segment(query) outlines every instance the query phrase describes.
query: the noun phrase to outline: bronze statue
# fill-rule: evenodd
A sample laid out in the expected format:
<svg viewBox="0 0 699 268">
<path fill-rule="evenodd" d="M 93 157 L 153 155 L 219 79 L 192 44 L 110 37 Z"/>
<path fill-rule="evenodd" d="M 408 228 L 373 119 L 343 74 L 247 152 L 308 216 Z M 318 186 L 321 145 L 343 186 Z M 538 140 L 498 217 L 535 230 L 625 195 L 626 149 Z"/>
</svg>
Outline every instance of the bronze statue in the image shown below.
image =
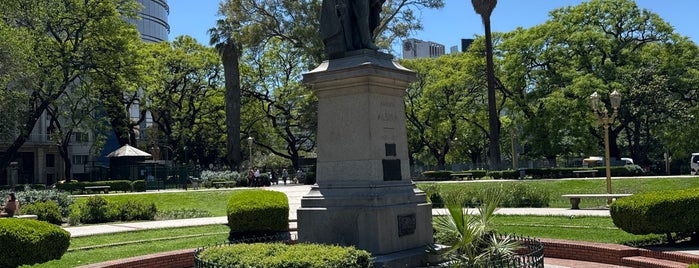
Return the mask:
<svg viewBox="0 0 699 268">
<path fill-rule="evenodd" d="M 334 59 L 344 57 L 345 52 L 363 49 L 378 50 L 378 48 L 374 43 L 374 38 L 373 33 L 380 21 L 380 11 L 385 0 L 323 0 L 320 21 L 320 26 L 321 36 L 324 40 L 326 56 L 330 59 Z"/>
</svg>

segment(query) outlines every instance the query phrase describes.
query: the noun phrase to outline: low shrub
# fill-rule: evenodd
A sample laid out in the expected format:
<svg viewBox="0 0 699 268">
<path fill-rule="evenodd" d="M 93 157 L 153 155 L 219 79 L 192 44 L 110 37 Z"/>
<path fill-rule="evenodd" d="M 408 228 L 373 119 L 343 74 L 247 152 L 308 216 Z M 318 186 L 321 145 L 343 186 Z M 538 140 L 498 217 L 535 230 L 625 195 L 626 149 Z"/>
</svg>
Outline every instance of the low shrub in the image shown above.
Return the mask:
<svg viewBox="0 0 699 268">
<path fill-rule="evenodd" d="M 114 204 L 110 204 L 104 197 L 98 196 L 92 196 L 88 197 L 85 203 L 79 205 L 79 222 L 86 223 L 99 223 L 110 222 L 114 221 L 118 219 L 120 214 L 119 208 Z"/>
<path fill-rule="evenodd" d="M 505 170 L 503 171 L 496 171 L 488 172 L 487 175 L 488 176 L 492 177 L 494 179 L 508 179 L 510 180 L 515 179 L 519 179 L 519 171 L 515 170 Z"/>
<path fill-rule="evenodd" d="M 75 205 L 71 212 L 69 221 L 71 225 L 82 223 L 101 223 L 117 221 L 150 220 L 154 220 L 157 213 L 156 205 L 152 202 L 131 199 L 123 202 L 110 202 L 101 196 L 91 196 L 83 203 Z"/>
<path fill-rule="evenodd" d="M 284 193 L 280 192 L 254 189 L 255 190 L 247 190 L 235 191 L 230 195 L 227 209 L 228 225 L 230 229 L 229 240 L 235 240 L 242 237 L 263 236 L 288 231 L 289 207 L 288 199 Z"/>
<path fill-rule="evenodd" d="M 468 207 L 478 207 L 482 202 L 484 193 L 498 190 L 503 192 L 500 202 L 500 207 L 548 207 L 551 199 L 551 193 L 547 190 L 523 183 L 512 183 L 508 184 L 490 185 L 483 188 L 475 188 L 467 191 L 453 192 L 445 192 L 440 189 L 435 193 L 429 194 L 432 201 L 433 207 L 441 207 L 443 204 L 436 205 L 435 196 L 441 201 L 455 195 L 465 195 L 461 200 L 465 200 L 463 206 Z M 431 184 L 419 184 L 418 187 L 425 192 L 433 192 Z"/>
<path fill-rule="evenodd" d="M 427 201 L 432 204 L 433 209 L 434 208 L 443 208 L 444 206 L 443 200 L 440 194 L 440 188 L 438 184 L 424 184 L 419 188 L 423 191 L 424 191 L 427 197 Z"/>
<path fill-rule="evenodd" d="M 144 180 L 136 180 L 132 182 L 131 183 L 131 187 L 133 191 L 138 192 L 145 192 L 147 189 L 146 181 Z"/>
<path fill-rule="evenodd" d="M 122 221 L 147 220 L 154 220 L 157 213 L 157 209 L 155 203 L 140 200 L 132 199 L 121 203 L 117 203 L 117 207 L 119 208 L 119 219 Z"/>
<path fill-rule="evenodd" d="M 0 267 L 17 267 L 21 265 L 27 265 L 45 262 L 56 259 L 60 259 L 67 250 L 70 243 L 70 234 L 66 231 L 59 227 L 42 221 L 9 218 L 0 220 L 0 255 Z"/>
<path fill-rule="evenodd" d="M 633 195 L 628 197 L 620 198 L 611 204 L 610 211 L 614 224 L 619 228 L 627 232 L 634 234 L 668 234 L 668 238 L 671 233 L 689 233 L 699 231 L 699 188 L 693 189 L 651 192 Z"/>
<path fill-rule="evenodd" d="M 48 200 L 44 201 L 32 203 L 21 206 L 21 213 L 26 214 L 37 215 L 38 220 L 45 221 L 50 223 L 59 225 L 63 222 L 61 212 L 61 208 L 54 200 Z"/>
<path fill-rule="evenodd" d="M 55 185 L 57 189 L 71 193 L 84 191 L 84 187 L 89 186 L 101 186 L 103 185 L 110 186 L 109 191 L 116 191 L 129 192 L 134 191 L 132 185 L 132 181 L 126 180 L 107 180 L 105 181 L 81 182 L 77 181 L 63 182 L 58 183 Z"/>
<path fill-rule="evenodd" d="M 452 172 L 450 171 L 426 171 L 422 173 L 425 178 L 429 180 L 438 180 L 436 181 L 445 180 L 450 180 Z"/>
<path fill-rule="evenodd" d="M 197 253 L 197 258 L 213 266 L 220 267 L 287 267 L 326 268 L 360 268 L 371 267 L 371 256 L 368 252 L 351 247 L 345 247 L 329 245 L 307 244 L 286 245 L 281 243 L 258 243 L 254 244 L 236 244 L 225 246 L 207 248 Z"/>
<path fill-rule="evenodd" d="M 62 216 L 67 217 L 69 213 L 69 207 L 75 202 L 75 198 L 64 192 L 56 189 L 40 190 L 32 189 L 34 188 L 25 187 L 24 190 L 16 192 L 16 195 L 21 205 L 21 209 L 20 213 L 24 211 L 26 205 L 39 202 L 45 202 L 50 200 L 56 203 L 59 207 L 59 212 Z M 0 191 L 0 196 L 6 197 L 9 191 Z"/>
</svg>

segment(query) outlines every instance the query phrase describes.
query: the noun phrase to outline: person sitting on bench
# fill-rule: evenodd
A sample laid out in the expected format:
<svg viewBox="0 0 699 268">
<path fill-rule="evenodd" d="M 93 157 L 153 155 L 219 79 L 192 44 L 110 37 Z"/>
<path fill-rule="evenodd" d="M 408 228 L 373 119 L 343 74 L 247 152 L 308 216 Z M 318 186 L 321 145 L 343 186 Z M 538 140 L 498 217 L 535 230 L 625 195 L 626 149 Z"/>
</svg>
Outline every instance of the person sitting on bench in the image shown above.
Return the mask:
<svg viewBox="0 0 699 268">
<path fill-rule="evenodd" d="M 12 193 L 9 193 L 7 199 L 6 199 L 4 207 L 2 207 L 2 211 L 0 213 L 0 217 L 13 217 L 15 214 L 19 209 L 19 202 L 16 198 L 15 193 L 10 192 Z"/>
</svg>

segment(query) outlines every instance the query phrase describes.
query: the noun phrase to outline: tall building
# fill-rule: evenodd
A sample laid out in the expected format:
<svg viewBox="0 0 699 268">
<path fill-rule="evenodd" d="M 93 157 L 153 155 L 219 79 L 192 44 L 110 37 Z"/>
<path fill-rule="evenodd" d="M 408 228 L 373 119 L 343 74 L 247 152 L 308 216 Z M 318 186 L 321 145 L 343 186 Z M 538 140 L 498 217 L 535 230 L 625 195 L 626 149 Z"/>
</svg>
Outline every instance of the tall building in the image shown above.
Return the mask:
<svg viewBox="0 0 699 268">
<path fill-rule="evenodd" d="M 142 40 L 148 42 L 154 42 L 167 41 L 170 30 L 168 22 L 169 8 L 166 0 L 138 0 L 139 3 L 143 5 L 143 8 L 139 15 L 141 19 L 135 20 L 129 19 L 128 21 L 133 24 L 137 25 L 138 31 L 140 32 Z"/>
<path fill-rule="evenodd" d="M 474 39 L 461 39 L 461 48 L 462 46 L 461 52 L 466 52 L 472 43 L 473 43 Z"/>
<path fill-rule="evenodd" d="M 445 54 L 445 46 L 441 44 L 429 41 L 426 41 L 410 38 L 403 41 L 402 52 L 403 50 L 403 59 L 428 58 L 435 58 L 441 56 Z"/>
<path fill-rule="evenodd" d="M 58 152 L 57 144 L 51 139 L 50 118 L 45 112 L 40 117 L 31 133 L 29 138 L 19 150 L 18 156 L 4 173 L 0 169 L 0 185 L 17 184 L 52 184 L 59 180 L 64 179 L 65 164 Z M 139 15 L 141 19 L 128 21 L 136 25 L 143 41 L 150 42 L 167 41 L 170 28 L 167 19 L 169 12 L 169 7 L 166 0 L 136 0 L 144 6 Z M 87 173 L 94 167 L 96 161 L 90 150 L 93 144 L 94 136 L 87 130 L 83 132 L 76 131 L 71 139 L 68 151 L 72 166 L 71 170 L 73 177 L 87 177 Z M 0 155 L 9 147 L 12 140 L 0 140 Z M 133 109 L 129 112 L 138 114 L 138 108 Z"/>
</svg>

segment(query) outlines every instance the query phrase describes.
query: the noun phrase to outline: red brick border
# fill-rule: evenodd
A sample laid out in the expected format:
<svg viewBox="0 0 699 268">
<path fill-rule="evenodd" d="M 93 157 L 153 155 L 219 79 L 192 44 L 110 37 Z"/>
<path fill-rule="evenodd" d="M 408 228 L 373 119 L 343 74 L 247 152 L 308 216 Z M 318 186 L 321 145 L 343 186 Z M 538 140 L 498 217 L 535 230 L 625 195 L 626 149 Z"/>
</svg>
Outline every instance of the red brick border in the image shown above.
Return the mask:
<svg viewBox="0 0 699 268">
<path fill-rule="evenodd" d="M 186 249 L 184 250 L 179 250 L 159 253 L 128 258 L 81 266 L 78 268 L 161 268 L 190 268 L 194 267 L 194 253 L 195 249 Z"/>
<path fill-rule="evenodd" d="M 577 260 L 623 266 L 642 267 L 685 267 L 689 264 L 699 263 L 699 255 L 695 255 L 678 252 L 667 252 L 646 250 L 622 245 L 551 239 L 539 238 L 544 245 L 544 256 L 551 258 Z M 187 268 L 194 267 L 194 249 L 186 249 L 159 253 L 81 266 L 79 268 Z"/>
<path fill-rule="evenodd" d="M 585 261 L 601 263 L 624 266 L 641 267 L 685 267 L 689 264 L 695 263 L 699 263 L 699 255 L 690 254 L 679 252 L 669 252 L 646 250 L 622 245 L 552 239 L 540 238 L 544 246 L 544 257 Z"/>
</svg>

